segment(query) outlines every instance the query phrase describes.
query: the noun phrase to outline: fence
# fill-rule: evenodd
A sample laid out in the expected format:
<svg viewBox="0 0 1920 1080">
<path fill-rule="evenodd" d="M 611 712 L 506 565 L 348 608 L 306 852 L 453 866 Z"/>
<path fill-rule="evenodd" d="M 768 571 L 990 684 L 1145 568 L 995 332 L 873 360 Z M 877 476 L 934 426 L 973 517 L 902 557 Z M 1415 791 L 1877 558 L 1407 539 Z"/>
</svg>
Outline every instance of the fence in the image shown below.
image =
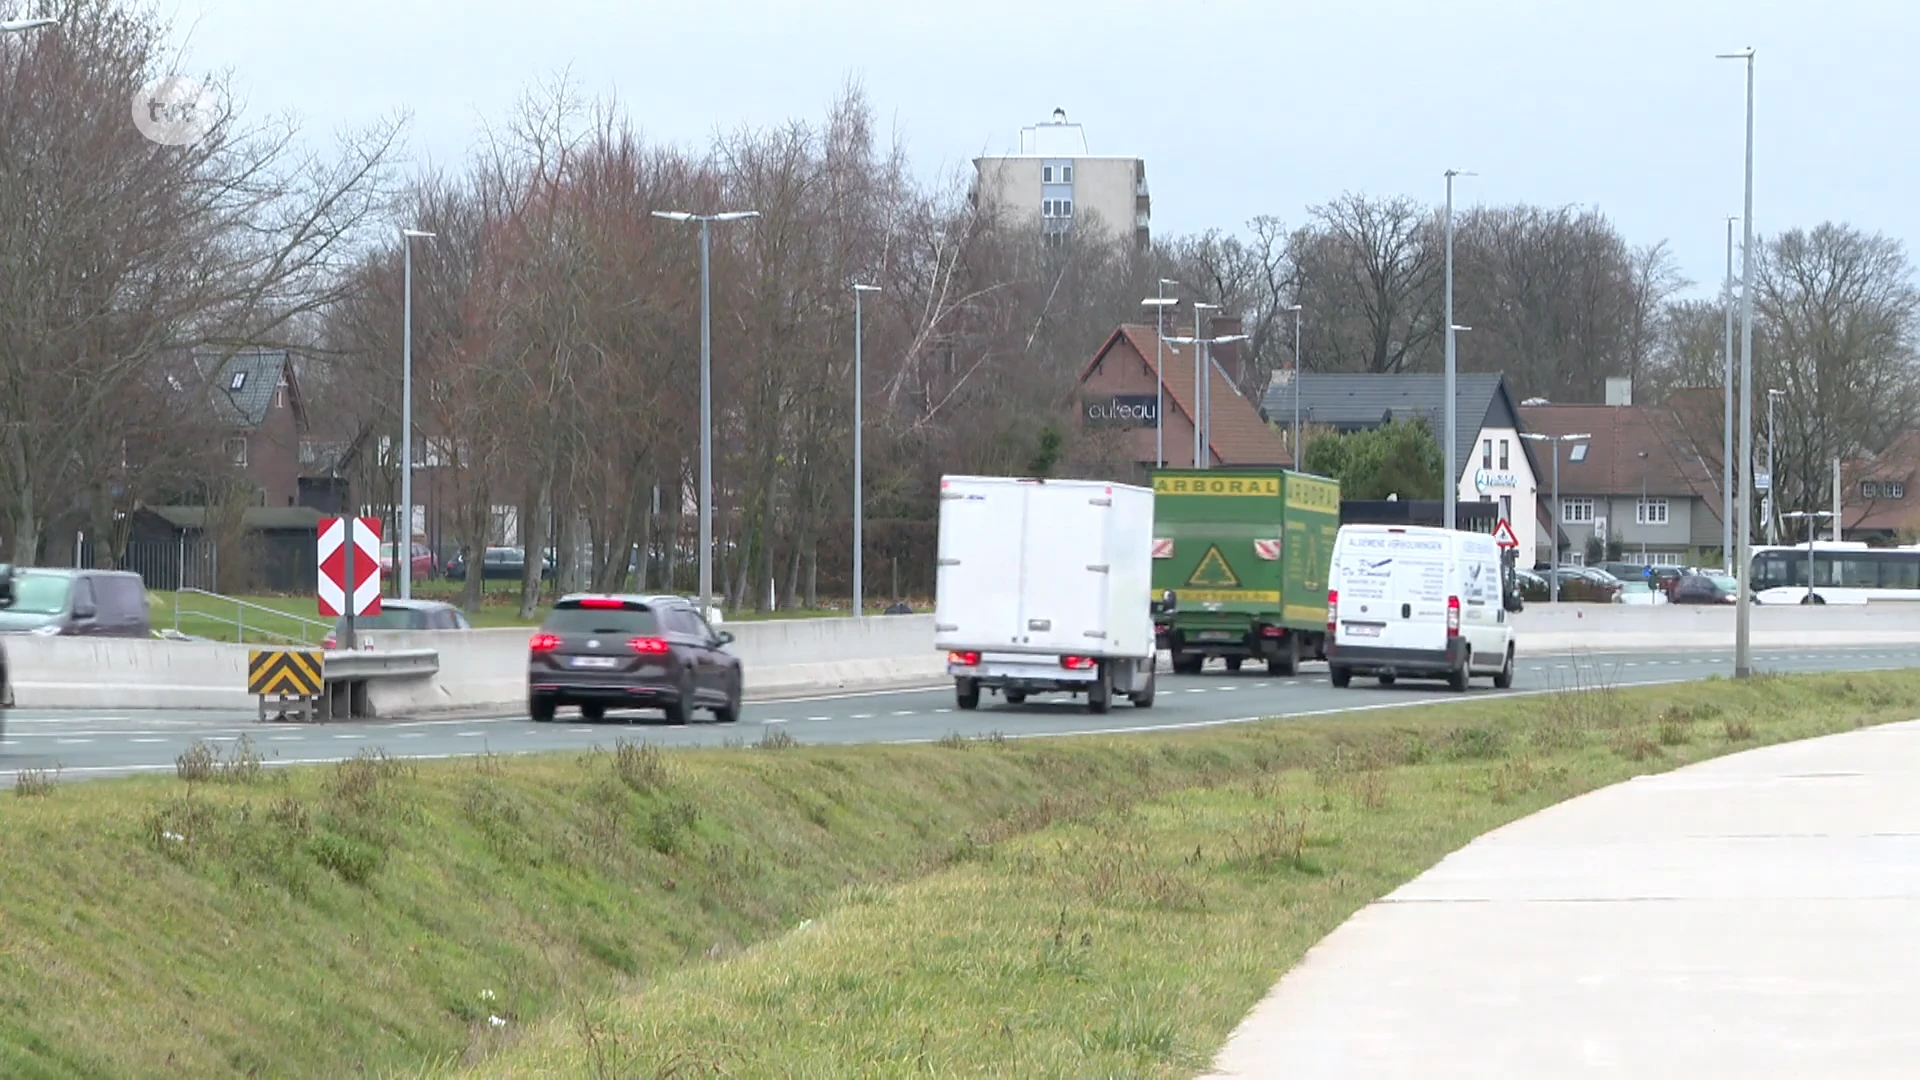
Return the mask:
<svg viewBox="0 0 1920 1080">
<path fill-rule="evenodd" d="M 147 590 L 173 591 L 186 587 L 218 592 L 219 553 L 216 545 L 208 539 L 183 537 L 176 542 L 131 541 L 117 559 L 108 560 L 109 568 L 139 573 Z M 49 559 L 49 565 L 94 568 L 99 567 L 95 545 L 91 541 L 77 540 L 67 558 L 58 562 Z"/>
</svg>

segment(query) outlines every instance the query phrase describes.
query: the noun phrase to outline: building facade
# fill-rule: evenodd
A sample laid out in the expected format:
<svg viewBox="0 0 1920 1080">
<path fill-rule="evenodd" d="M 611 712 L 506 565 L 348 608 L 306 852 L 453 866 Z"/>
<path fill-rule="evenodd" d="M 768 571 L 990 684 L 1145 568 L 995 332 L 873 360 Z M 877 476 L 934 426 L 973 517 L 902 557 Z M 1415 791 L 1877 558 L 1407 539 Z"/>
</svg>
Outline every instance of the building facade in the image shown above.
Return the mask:
<svg viewBox="0 0 1920 1080">
<path fill-rule="evenodd" d="M 1052 239 L 1095 223 L 1108 240 L 1146 247 L 1150 238 L 1150 197 L 1142 158 L 1091 155 L 1081 124 L 1068 122 L 1064 110 L 1055 109 L 1051 121 L 1022 129 L 1018 153 L 975 158 L 976 175 L 973 196 L 976 207 L 1010 222 L 1028 224 Z"/>
</svg>

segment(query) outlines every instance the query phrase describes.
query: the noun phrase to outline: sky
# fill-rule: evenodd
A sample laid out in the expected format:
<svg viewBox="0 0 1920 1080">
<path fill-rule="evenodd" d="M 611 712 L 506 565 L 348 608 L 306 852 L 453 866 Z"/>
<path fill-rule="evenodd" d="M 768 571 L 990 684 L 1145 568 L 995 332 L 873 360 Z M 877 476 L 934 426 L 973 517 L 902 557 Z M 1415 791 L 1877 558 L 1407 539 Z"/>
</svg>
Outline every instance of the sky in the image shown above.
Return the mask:
<svg viewBox="0 0 1920 1080">
<path fill-rule="evenodd" d="M 1898 0 L 1346 0 L 1189 0 L 1181 4 L 1135 0 L 971 0 L 964 4 L 862 0 L 625 4 L 610 0 L 159 0 L 180 45 L 180 74 L 228 73 L 249 117 L 294 113 L 314 140 L 404 111 L 411 116 L 408 144 L 414 162 L 457 167 L 489 124 L 502 126 L 522 95 L 565 74 L 583 94 L 618 100 L 648 139 L 703 148 L 718 131 L 818 120 L 843 86 L 854 80 L 928 182 L 969 171 L 972 157 L 1017 148 L 1019 130 L 1061 108 L 1084 126 L 1091 153 L 1145 158 L 1156 238 L 1215 229 L 1238 232 L 1257 214 L 1301 224 L 1310 207 L 1346 191 L 1443 201 L 1448 167 L 1477 173 L 1456 179 L 1455 205 L 1527 203 L 1601 208 L 1634 244 L 1666 240 L 1694 295 L 1712 295 L 1725 271 L 1726 217 L 1743 212 L 1744 64 L 1714 54 L 1756 48 L 1755 229 L 1762 234 L 1834 220 L 1890 235 L 1913 249 L 1920 238 L 1920 202 L 1910 194 L 1920 163 L 1910 104 L 1920 100 L 1920 73 L 1893 46 L 1920 36 L 1920 3 Z"/>
</svg>

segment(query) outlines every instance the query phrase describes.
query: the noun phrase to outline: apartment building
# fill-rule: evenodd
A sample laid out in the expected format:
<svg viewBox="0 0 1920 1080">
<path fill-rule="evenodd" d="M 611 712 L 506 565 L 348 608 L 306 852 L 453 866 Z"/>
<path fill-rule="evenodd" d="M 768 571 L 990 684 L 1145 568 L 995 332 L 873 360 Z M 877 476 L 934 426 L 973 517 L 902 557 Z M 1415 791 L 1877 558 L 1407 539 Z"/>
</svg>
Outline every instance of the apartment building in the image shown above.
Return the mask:
<svg viewBox="0 0 1920 1080">
<path fill-rule="evenodd" d="M 1022 128 L 1018 153 L 975 158 L 976 176 L 973 197 L 977 209 L 995 214 L 1005 221 L 1030 224 L 1048 238 L 1061 239 L 1077 228 L 1097 227 L 1109 240 L 1145 247 L 1150 240 L 1150 197 L 1142 158 L 1092 155 L 1082 125 L 1068 121 L 1064 109 L 1055 109 L 1050 121 Z"/>
</svg>

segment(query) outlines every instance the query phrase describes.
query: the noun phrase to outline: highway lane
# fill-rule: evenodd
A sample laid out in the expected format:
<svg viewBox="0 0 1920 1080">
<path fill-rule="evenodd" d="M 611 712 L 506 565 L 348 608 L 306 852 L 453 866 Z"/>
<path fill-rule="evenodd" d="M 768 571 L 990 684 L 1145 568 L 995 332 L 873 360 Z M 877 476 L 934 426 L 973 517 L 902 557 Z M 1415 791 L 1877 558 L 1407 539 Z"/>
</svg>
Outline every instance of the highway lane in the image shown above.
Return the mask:
<svg viewBox="0 0 1920 1080">
<path fill-rule="evenodd" d="M 524 715 L 399 721 L 361 721 L 314 725 L 256 721 L 252 712 L 14 710 L 0 742 L 0 785 L 11 784 L 20 769 L 57 770 L 68 779 L 173 770 L 175 758 L 198 739 L 225 746 L 246 735 L 270 764 L 324 763 L 378 747 L 393 755 L 428 758 L 497 753 L 579 749 L 638 738 L 665 745 L 721 745 L 731 741 L 755 741 L 777 727 L 802 743 L 923 742 L 949 735 L 1026 737 L 1184 729 L 1252 720 L 1543 692 L 1599 682 L 1628 685 L 1688 680 L 1731 672 L 1732 650 L 1668 651 L 1527 658 L 1517 662 L 1514 689 L 1496 692 L 1482 679 L 1465 695 L 1455 695 L 1436 683 L 1404 682 L 1389 689 L 1363 678 L 1344 691 L 1331 688 L 1322 665 L 1311 665 L 1296 679 L 1275 678 L 1252 670 L 1232 675 L 1217 666 L 1198 676 L 1161 675 L 1155 707 L 1141 710 L 1120 702 L 1106 716 L 1094 716 L 1068 698 L 1039 698 L 1015 708 L 990 697 L 973 713 L 956 710 L 951 687 L 749 703 L 733 726 L 702 721 L 686 727 L 667 726 L 653 713 L 615 714 L 602 724 L 587 724 L 565 713 L 553 724 L 535 724 Z M 1756 669 L 1785 672 L 1864 670 L 1920 666 L 1920 645 L 1755 650 Z"/>
</svg>

